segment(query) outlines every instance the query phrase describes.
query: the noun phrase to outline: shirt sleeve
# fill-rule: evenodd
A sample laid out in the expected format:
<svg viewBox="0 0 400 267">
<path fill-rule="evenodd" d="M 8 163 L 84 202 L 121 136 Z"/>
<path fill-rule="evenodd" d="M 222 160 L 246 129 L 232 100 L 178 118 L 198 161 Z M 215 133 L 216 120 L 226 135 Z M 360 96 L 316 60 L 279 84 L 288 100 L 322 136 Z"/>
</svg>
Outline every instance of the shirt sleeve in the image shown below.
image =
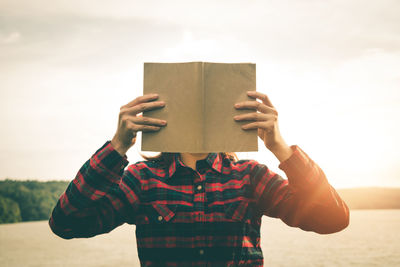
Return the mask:
<svg viewBox="0 0 400 267">
<path fill-rule="evenodd" d="M 284 179 L 261 164 L 256 164 L 252 171 L 252 176 L 254 183 L 254 194 L 257 206 L 263 214 L 272 217 L 279 218 L 289 226 L 298 227 L 307 231 L 312 231 L 323 234 L 332 233 L 339 231 L 347 227 L 349 223 L 349 210 L 347 206 L 335 190 L 328 182 L 323 172 L 318 165 L 314 162 L 297 146 L 291 146 L 293 153 L 290 158 L 280 164 L 279 168 L 284 171 L 288 179 Z"/>
<path fill-rule="evenodd" d="M 140 184 L 139 179 L 131 180 L 128 172 L 124 170 L 128 163 L 127 158 L 120 155 L 112 146 L 108 141 L 83 165 L 64 193 L 60 197 L 49 219 L 49 225 L 52 231 L 57 235 L 63 238 L 68 239 L 78 237 L 89 237 L 108 232 L 125 222 L 129 222 L 133 217 L 131 214 L 139 204 Z"/>
</svg>

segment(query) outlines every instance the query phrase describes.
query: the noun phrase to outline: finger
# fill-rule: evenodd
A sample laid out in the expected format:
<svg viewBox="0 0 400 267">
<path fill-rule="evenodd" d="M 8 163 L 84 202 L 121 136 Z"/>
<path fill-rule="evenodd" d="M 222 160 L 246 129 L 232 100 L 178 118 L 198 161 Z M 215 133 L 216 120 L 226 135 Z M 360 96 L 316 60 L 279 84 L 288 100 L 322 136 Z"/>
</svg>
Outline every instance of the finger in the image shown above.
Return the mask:
<svg viewBox="0 0 400 267">
<path fill-rule="evenodd" d="M 275 115 L 255 112 L 256 113 L 248 113 L 234 116 L 234 120 L 239 121 L 266 121 L 272 119 L 274 119 Z"/>
<path fill-rule="evenodd" d="M 277 114 L 276 110 L 272 107 L 270 107 L 260 102 L 256 101 L 243 101 L 245 102 L 240 102 L 235 104 L 235 108 L 238 109 L 251 109 L 256 110 L 263 113 L 268 113 L 277 115 Z"/>
<path fill-rule="evenodd" d="M 147 125 L 143 125 L 131 123 L 129 128 L 135 132 L 142 131 L 144 132 L 159 131 L 161 128 L 157 126 Z"/>
<path fill-rule="evenodd" d="M 120 108 L 124 108 L 131 107 L 137 105 L 141 103 L 143 103 L 156 100 L 160 96 L 157 94 L 145 94 L 147 95 L 140 96 L 136 98 L 130 102 Z"/>
<path fill-rule="evenodd" d="M 136 124 L 147 125 L 164 126 L 167 124 L 167 121 L 153 118 L 149 117 L 137 116 L 131 116 L 130 120 Z"/>
<path fill-rule="evenodd" d="M 132 107 L 126 108 L 125 107 L 124 112 L 131 115 L 135 115 L 144 111 L 147 111 L 156 109 L 161 108 L 165 106 L 165 102 L 163 101 L 153 101 L 155 102 L 151 102 L 141 103 Z"/>
<path fill-rule="evenodd" d="M 242 129 L 246 130 L 257 129 L 267 129 L 273 126 L 274 121 L 256 121 L 258 122 L 254 122 L 247 124 L 244 125 L 243 124 Z"/>
<path fill-rule="evenodd" d="M 247 92 L 248 96 L 258 99 L 259 99 L 266 105 L 270 107 L 274 107 L 270 100 L 269 100 L 268 96 L 262 93 L 255 91 L 249 91 Z"/>
</svg>

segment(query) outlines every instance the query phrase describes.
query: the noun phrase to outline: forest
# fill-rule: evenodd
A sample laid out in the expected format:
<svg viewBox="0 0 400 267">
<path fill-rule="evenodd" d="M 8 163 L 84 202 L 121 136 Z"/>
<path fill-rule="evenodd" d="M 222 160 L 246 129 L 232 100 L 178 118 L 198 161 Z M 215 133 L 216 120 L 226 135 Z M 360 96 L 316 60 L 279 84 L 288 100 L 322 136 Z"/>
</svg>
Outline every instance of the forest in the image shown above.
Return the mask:
<svg viewBox="0 0 400 267">
<path fill-rule="evenodd" d="M 53 181 L 43 182 L 32 180 L 19 181 L 7 179 L 0 181 L 0 223 L 12 223 L 26 221 L 47 220 L 58 199 L 68 186 L 69 182 L 67 181 Z"/>
<path fill-rule="evenodd" d="M 0 180 L 0 223 L 11 223 L 27 221 L 48 220 L 49 217 L 60 196 L 68 186 L 69 181 L 48 181 L 44 182 L 33 180 L 13 180 L 8 179 L 4 180 Z M 338 192 L 350 209 L 400 209 L 400 188 L 390 188 L 370 187 L 368 188 L 359 188 L 337 189 Z"/>
</svg>

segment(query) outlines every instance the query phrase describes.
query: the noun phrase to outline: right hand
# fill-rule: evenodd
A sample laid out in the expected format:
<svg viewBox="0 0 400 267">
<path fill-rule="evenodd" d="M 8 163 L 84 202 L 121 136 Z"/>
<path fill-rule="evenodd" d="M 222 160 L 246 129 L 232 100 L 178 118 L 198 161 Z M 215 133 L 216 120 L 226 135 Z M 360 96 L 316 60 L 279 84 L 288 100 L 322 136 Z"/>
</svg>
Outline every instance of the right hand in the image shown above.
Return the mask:
<svg viewBox="0 0 400 267">
<path fill-rule="evenodd" d="M 144 117 L 138 114 L 145 111 L 161 108 L 165 106 L 165 101 L 153 101 L 159 98 L 157 94 L 147 94 L 137 98 L 120 108 L 118 127 L 116 132 L 110 144 L 122 155 L 125 155 L 129 148 L 135 144 L 137 132 L 142 131 L 146 132 L 151 131 L 157 131 L 167 124 L 166 120 L 162 120 L 148 117 Z"/>
</svg>

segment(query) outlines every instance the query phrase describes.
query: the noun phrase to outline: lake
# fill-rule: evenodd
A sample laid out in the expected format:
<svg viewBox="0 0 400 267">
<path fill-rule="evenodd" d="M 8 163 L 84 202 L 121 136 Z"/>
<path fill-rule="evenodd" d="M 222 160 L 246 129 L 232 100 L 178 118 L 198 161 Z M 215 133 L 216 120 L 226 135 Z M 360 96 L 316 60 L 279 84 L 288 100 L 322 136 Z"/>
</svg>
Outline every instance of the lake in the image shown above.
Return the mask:
<svg viewBox="0 0 400 267">
<path fill-rule="evenodd" d="M 280 220 L 264 217 L 262 225 L 262 236 L 261 240 L 265 266 L 287 266 L 291 267 L 304 266 L 400 266 L 400 210 L 351 210 L 350 226 L 342 232 L 329 235 L 321 235 L 289 227 Z M 50 230 L 46 221 L 39 221 L 0 225 L 0 266 L 126 266 L 140 266 L 136 250 L 135 227 L 125 224 L 107 234 L 88 239 L 80 239 L 64 240 L 54 235 Z"/>
</svg>

